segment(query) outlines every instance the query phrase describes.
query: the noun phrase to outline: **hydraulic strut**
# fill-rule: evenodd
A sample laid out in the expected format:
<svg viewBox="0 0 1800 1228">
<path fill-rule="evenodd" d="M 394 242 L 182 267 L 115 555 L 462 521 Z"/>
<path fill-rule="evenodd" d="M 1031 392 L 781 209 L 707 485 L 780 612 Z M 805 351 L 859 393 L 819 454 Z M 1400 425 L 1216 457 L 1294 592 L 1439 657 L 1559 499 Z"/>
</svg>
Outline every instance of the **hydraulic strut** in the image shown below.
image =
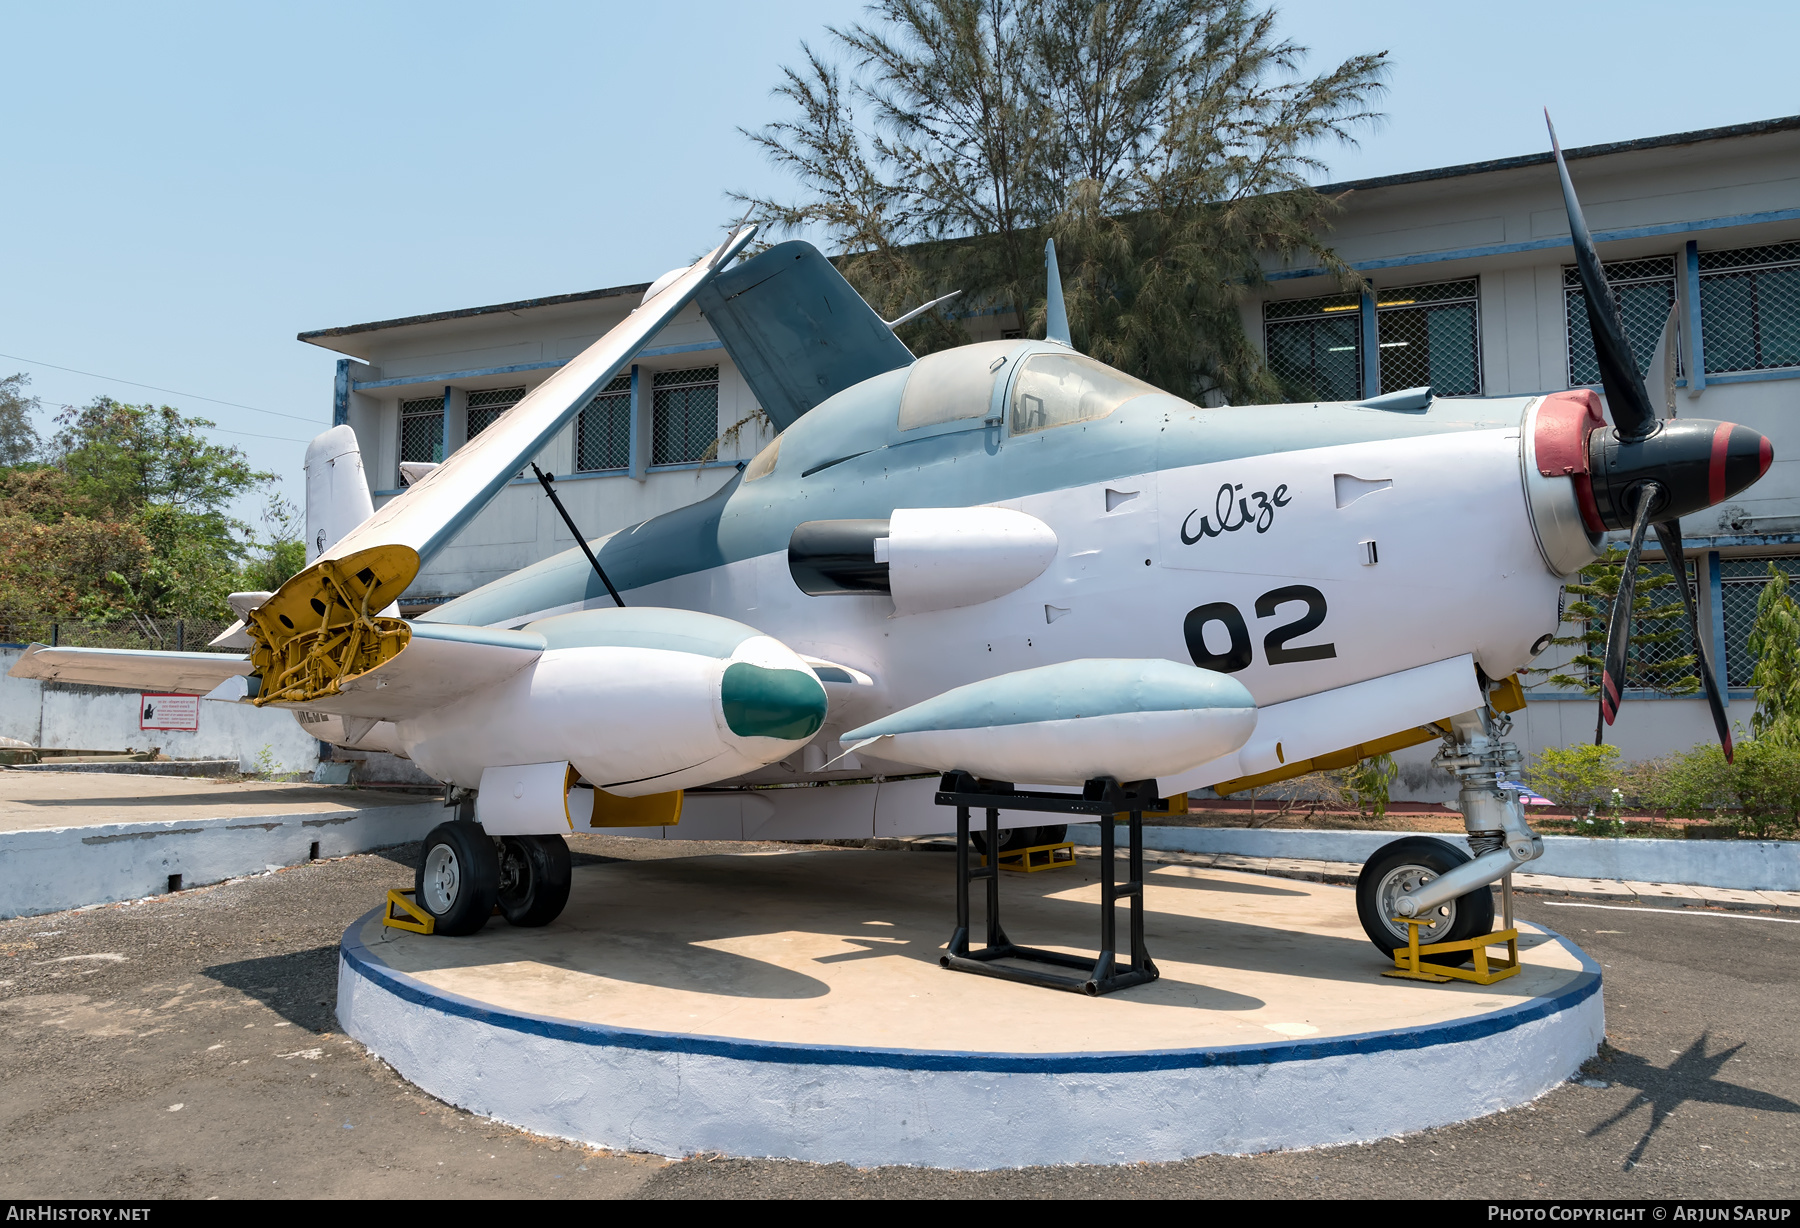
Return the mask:
<svg viewBox="0 0 1800 1228">
<path fill-rule="evenodd" d="M 1462 785 L 1454 807 L 1462 812 L 1473 859 L 1395 901 L 1401 916 L 1418 916 L 1475 889 L 1489 885 L 1543 854 L 1543 840 L 1528 827 L 1517 792 L 1500 787 L 1500 781 L 1519 767 L 1523 757 L 1515 744 L 1504 739 L 1511 728 L 1510 718 L 1485 707 L 1452 719 L 1452 732 L 1432 763 L 1457 776 Z"/>
</svg>

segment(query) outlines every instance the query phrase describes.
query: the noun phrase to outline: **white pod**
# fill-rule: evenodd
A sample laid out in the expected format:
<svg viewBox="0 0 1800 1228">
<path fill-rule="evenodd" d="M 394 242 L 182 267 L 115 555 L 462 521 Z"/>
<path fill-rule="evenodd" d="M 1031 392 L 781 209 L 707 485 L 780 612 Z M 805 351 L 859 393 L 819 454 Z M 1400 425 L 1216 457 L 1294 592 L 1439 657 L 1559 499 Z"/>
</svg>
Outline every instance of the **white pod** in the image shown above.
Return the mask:
<svg viewBox="0 0 1800 1228">
<path fill-rule="evenodd" d="M 957 508 L 896 509 L 890 518 L 888 538 L 874 542 L 876 562 L 887 561 L 889 588 L 897 613 L 903 615 L 981 604 L 1014 591 L 1037 578 L 1055 558 L 1058 542 L 1054 531 L 1042 521 L 1021 511 L 982 506 Z"/>
<path fill-rule="evenodd" d="M 842 735 L 844 746 L 870 745 L 874 755 L 941 771 L 964 770 L 989 779 L 1075 785 L 1105 775 L 1127 782 L 1169 776 L 1238 749 L 1248 740 L 1258 720 L 1253 698 L 1241 684 L 1226 675 L 1164 660 L 1086 659 L 1011 673 L 959 687 Z"/>
</svg>

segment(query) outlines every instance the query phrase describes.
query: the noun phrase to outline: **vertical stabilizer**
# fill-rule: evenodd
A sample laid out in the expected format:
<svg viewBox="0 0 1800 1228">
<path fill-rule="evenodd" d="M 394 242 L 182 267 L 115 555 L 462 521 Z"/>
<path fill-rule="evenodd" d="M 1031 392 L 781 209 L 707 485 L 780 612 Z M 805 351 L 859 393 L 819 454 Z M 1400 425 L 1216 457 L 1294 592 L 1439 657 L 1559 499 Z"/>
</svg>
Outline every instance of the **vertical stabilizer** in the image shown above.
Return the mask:
<svg viewBox="0 0 1800 1228">
<path fill-rule="evenodd" d="M 1065 304 L 1062 283 L 1053 240 L 1047 240 L 1045 251 L 1047 281 L 1046 339 L 1073 348 Z"/>
<path fill-rule="evenodd" d="M 373 505 L 355 433 L 349 425 L 338 425 L 317 436 L 309 445 L 305 457 L 306 498 L 305 511 L 307 564 L 315 562 L 328 548 L 373 515 Z"/>
</svg>

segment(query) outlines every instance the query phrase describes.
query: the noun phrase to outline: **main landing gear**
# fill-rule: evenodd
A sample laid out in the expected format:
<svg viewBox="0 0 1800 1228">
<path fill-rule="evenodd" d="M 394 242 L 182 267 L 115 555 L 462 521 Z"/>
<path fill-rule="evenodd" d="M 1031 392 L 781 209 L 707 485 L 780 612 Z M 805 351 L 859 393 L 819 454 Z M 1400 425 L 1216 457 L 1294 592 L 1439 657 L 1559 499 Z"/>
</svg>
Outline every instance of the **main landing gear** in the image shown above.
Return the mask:
<svg viewBox="0 0 1800 1228">
<path fill-rule="evenodd" d="M 435 827 L 425 838 L 415 884 L 414 902 L 432 918 L 434 933 L 457 936 L 478 932 L 498 908 L 511 925 L 538 928 L 555 919 L 566 905 L 571 886 L 571 858 L 564 838 L 553 835 L 491 837 L 475 822 L 454 820 Z"/>
</svg>

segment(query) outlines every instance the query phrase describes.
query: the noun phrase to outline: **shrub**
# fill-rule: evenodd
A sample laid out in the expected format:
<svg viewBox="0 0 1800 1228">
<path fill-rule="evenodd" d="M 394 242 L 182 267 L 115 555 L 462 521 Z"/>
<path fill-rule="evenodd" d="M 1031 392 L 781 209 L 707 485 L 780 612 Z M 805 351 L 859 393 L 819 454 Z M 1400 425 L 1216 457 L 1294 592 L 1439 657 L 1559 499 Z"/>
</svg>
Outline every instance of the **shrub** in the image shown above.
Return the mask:
<svg viewBox="0 0 1800 1228">
<path fill-rule="evenodd" d="M 1644 799 L 1656 807 L 1685 818 L 1703 818 L 1757 838 L 1794 837 L 1800 829 L 1800 748 L 1789 739 L 1764 737 L 1738 743 L 1734 762 L 1728 763 L 1718 745 L 1707 743 L 1670 757 L 1657 774 Z"/>
<path fill-rule="evenodd" d="M 1524 781 L 1537 793 L 1566 809 L 1571 816 L 1612 804 L 1613 791 L 1626 782 L 1618 748 L 1608 745 L 1578 744 L 1566 747 L 1545 747 L 1535 758 L 1523 774 Z"/>
</svg>

